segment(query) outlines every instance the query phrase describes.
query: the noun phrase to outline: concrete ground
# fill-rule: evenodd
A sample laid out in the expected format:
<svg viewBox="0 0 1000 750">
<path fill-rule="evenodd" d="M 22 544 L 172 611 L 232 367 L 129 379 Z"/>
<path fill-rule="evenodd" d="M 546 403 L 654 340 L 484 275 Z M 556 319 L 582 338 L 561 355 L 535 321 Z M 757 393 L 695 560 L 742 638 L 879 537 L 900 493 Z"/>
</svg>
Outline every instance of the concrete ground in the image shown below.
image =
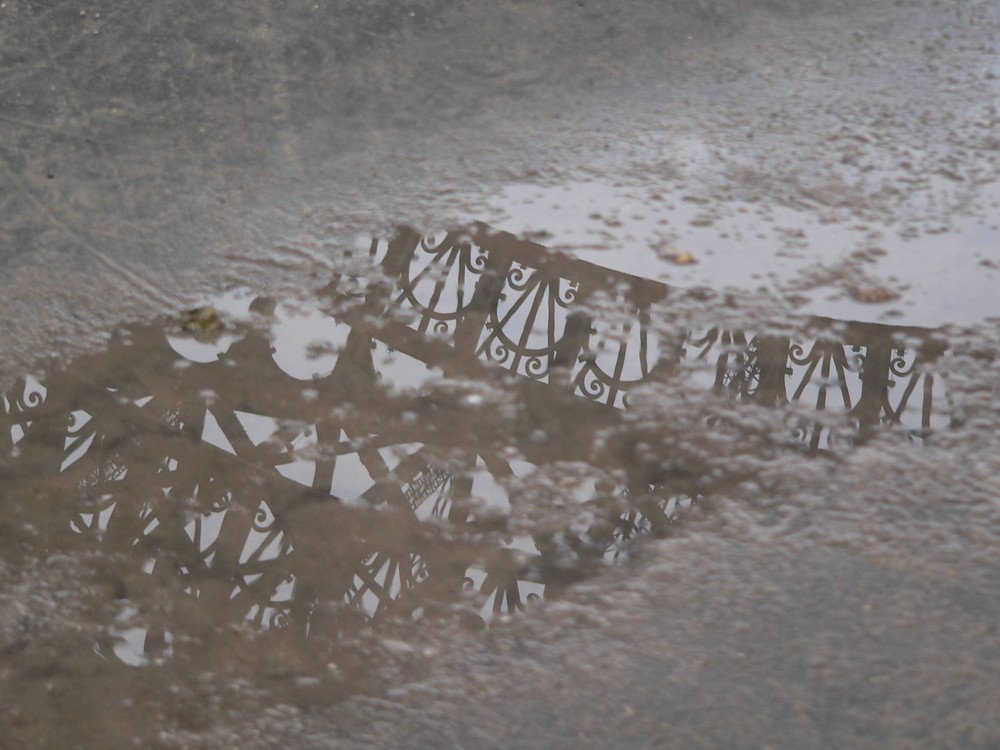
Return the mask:
<svg viewBox="0 0 1000 750">
<path fill-rule="evenodd" d="M 622 266 L 641 245 L 657 281 L 688 282 L 667 256 L 689 247 L 710 267 L 708 252 L 729 243 L 736 274 L 718 283 L 767 298 L 789 319 L 830 308 L 834 317 L 945 327 L 955 429 L 919 450 L 886 437 L 830 460 L 766 460 L 751 449 L 709 456 L 710 467 L 751 466 L 755 476 L 696 511 L 674 536 L 650 544 L 629 564 L 592 577 L 515 621 L 484 632 L 449 626 L 388 628 L 362 640 L 351 658 L 371 663 L 313 691 L 295 672 L 324 658 L 295 645 L 258 642 L 221 648 L 217 672 L 181 668 L 108 671 L 81 648 L 110 611 L 93 603 L 110 563 L 88 550 L 0 548 L 0 744 L 5 747 L 461 747 L 990 748 L 1000 746 L 1000 539 L 998 318 L 1000 161 L 1000 12 L 993 2 L 767 0 L 479 2 L 310 0 L 219 5 L 172 0 L 146 5 L 3 0 L 0 11 L 0 391 L 26 372 L 57 373 L 105 345 L 118 326 L 160 319 L 238 286 L 256 294 L 295 295 L 319 287 L 360 235 L 385 234 L 401 224 L 432 230 L 476 220 L 548 233 L 545 244 L 560 245 L 586 220 L 591 250 Z M 596 209 L 560 228 L 545 210 L 531 214 L 510 195 L 596 184 Z M 21 541 L 33 507 L 0 472 L 0 521 L 0 538 Z M 660 206 L 661 222 L 637 229 L 631 220 Z M 663 400 L 661 422 L 671 423 L 677 402 Z M 864 300 L 867 291 L 885 288 L 892 297 Z M 770 273 L 790 256 L 792 270 Z"/>
</svg>

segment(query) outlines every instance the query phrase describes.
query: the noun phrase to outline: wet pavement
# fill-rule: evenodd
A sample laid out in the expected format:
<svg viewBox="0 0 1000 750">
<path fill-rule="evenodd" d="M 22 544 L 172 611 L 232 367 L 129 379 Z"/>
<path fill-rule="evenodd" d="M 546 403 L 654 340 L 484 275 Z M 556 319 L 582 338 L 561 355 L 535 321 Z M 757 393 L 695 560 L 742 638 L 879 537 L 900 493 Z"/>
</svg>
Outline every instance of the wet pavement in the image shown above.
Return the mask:
<svg viewBox="0 0 1000 750">
<path fill-rule="evenodd" d="M 248 4 L 225 12 L 165 3 L 143 17 L 115 7 L 40 6 L 0 2 L 0 315 L 0 747 L 679 747 L 995 747 L 1000 741 L 1000 406 L 995 52 L 999 19 L 989 4 L 701 3 L 697 8 L 629 1 L 613 12 L 583 3 L 463 5 Z"/>
</svg>

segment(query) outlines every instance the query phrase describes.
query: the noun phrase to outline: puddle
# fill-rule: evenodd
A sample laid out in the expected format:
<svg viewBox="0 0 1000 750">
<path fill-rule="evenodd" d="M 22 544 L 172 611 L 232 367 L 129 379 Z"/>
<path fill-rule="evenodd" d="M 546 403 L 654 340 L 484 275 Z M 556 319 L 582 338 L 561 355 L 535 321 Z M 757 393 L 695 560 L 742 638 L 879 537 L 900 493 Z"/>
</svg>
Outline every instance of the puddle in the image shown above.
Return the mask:
<svg viewBox="0 0 1000 750">
<path fill-rule="evenodd" d="M 245 3 L 221 13 L 156 4 L 137 17 L 114 7 L 65 8 L 0 1 L 5 77 L 0 114 L 0 314 L 6 326 L 0 352 L 0 748 L 650 748 L 1000 747 L 1000 280 L 996 4 L 759 2 L 624 3 L 612 13 L 593 3 Z M 391 223 L 429 228 L 468 227 L 424 237 Z M 44 361 L 46 375 L 15 377 Z"/>
<path fill-rule="evenodd" d="M 78 360 L 43 382 L 27 376 L 3 396 L 1 417 L 4 560 L 8 577 L 29 576 L 35 565 L 72 568 L 78 582 L 51 604 L 76 622 L 73 636 L 57 643 L 56 654 L 31 648 L 15 621 L 2 649 L 8 681 L 35 689 L 38 674 L 67 672 L 72 691 L 93 679 L 115 694 L 133 682 L 121 670 L 167 670 L 150 685 L 221 672 L 251 682 L 270 674 L 314 702 L 372 690 L 372 650 L 394 664 L 416 647 L 391 636 L 402 627 L 455 622 L 468 629 L 492 628 L 641 552 L 643 539 L 667 536 L 719 492 L 753 485 L 761 469 L 791 455 L 833 461 L 876 435 L 916 450 L 956 421 L 947 379 L 937 370 L 947 339 L 935 330 L 814 317 L 778 323 L 729 295 L 672 286 L 616 271 L 481 226 L 425 238 L 404 229 L 394 239 L 368 241 L 354 263 L 311 296 L 281 301 L 234 291 L 204 308 L 154 325 L 122 327 L 104 352 Z M 16 726 L 45 724 L 45 715 L 19 706 Z M 197 711 L 184 702 L 177 721 L 197 724 Z M 262 663 L 240 653 L 243 649 L 271 651 Z"/>
<path fill-rule="evenodd" d="M 813 210 L 759 205 L 753 202 L 726 199 L 725 195 L 617 184 L 597 179 L 556 187 L 512 183 L 499 191 L 492 201 L 496 227 L 522 236 L 534 236 L 579 258 L 607 268 L 656 279 L 687 288 L 698 286 L 741 291 L 779 290 L 806 312 L 833 318 L 937 327 L 946 324 L 972 325 L 1000 315 L 996 292 L 1000 279 L 995 259 L 1000 230 L 994 221 L 958 216 L 945 223 L 925 219 L 893 224 L 855 219 L 832 212 L 825 216 Z M 710 158 L 703 143 L 689 159 L 696 166 Z M 996 186 L 987 186 L 983 193 L 996 204 Z M 689 262 L 676 263 L 683 253 Z"/>
</svg>

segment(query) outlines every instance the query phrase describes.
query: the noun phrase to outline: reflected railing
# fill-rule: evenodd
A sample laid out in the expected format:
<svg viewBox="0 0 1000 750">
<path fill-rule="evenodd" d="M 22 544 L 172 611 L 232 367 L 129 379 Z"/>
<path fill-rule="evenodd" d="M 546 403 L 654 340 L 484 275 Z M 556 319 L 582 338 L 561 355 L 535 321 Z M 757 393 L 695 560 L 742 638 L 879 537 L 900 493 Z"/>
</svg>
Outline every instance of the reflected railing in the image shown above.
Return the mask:
<svg viewBox="0 0 1000 750">
<path fill-rule="evenodd" d="M 681 380 L 685 389 L 718 394 L 718 401 L 794 409 L 783 442 L 820 455 L 890 426 L 918 444 L 949 423 L 945 382 L 932 367 L 945 347 L 929 330 L 816 319 L 808 321 L 809 338 L 712 326 L 697 328 L 668 322 L 677 289 L 549 252 L 539 245 L 479 227 L 430 239 L 404 229 L 391 241 L 373 240 L 369 255 L 389 283 L 370 283 L 360 296 L 345 299 L 336 280 L 319 294 L 330 313 L 321 346 L 309 350 L 326 368 L 305 381 L 281 368 L 277 304 L 260 298 L 250 305 L 257 322 L 233 324 L 223 333 L 182 333 L 177 325 L 139 326 L 118 332 L 107 349 L 42 382 L 25 377 L 0 400 L 1 475 L 8 488 L 4 511 L 28 514 L 54 544 L 94 546 L 130 556 L 137 570 L 258 629 L 341 630 L 397 618 L 417 618 L 469 599 L 482 623 L 518 610 L 599 566 L 628 556 L 636 538 L 662 534 L 710 488 L 693 470 L 663 472 L 600 447 L 597 437 L 625 433 L 624 413 L 642 413 L 647 386 Z M 169 628 L 121 627 L 113 631 L 113 652 L 130 665 L 167 659 L 175 641 Z M 525 531 L 508 519 L 549 501 L 566 509 Z M 215 357 L 199 363 L 177 355 L 185 342 L 220 347 Z"/>
<path fill-rule="evenodd" d="M 573 368 L 567 385 L 580 398 L 621 408 L 627 405 L 631 390 L 662 373 L 671 373 L 679 360 L 688 357 L 715 364 L 714 389 L 731 396 L 773 405 L 809 402 L 816 410 L 841 409 L 855 417 L 859 427 L 877 424 L 901 424 L 917 439 L 948 422 L 943 408 L 935 415 L 934 402 L 943 399 L 945 390 L 926 366 L 940 355 L 944 346 L 925 329 L 812 318 L 809 328 L 824 333 L 811 341 L 712 327 L 702 331 L 684 330 L 666 342 L 652 324 L 670 306 L 669 286 L 550 253 L 541 246 L 481 229 L 474 233 L 453 232 L 436 242 L 405 232 L 384 248 L 375 240 L 370 252 L 392 276 L 399 276 L 396 304 L 404 300 L 419 312 L 419 331 L 428 331 L 429 322 L 458 351 L 476 342 L 475 355 L 517 374 L 548 383 L 553 365 L 568 364 Z M 614 290 L 620 308 L 606 319 L 593 315 L 592 297 Z"/>
</svg>

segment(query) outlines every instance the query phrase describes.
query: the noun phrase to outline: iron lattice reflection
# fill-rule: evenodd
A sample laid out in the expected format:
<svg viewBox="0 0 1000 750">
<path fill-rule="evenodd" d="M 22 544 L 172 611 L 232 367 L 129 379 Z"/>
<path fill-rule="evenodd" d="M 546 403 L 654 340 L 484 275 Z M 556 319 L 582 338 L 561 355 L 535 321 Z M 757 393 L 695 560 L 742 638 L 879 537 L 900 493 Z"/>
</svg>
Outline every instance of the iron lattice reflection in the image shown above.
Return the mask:
<svg viewBox="0 0 1000 750">
<path fill-rule="evenodd" d="M 153 326 L 122 330 L 105 353 L 84 359 L 44 384 L 26 377 L 2 398 L 3 473 L 11 477 L 4 510 L 12 519 L 42 505 L 46 544 L 99 548 L 151 580 L 211 606 L 226 619 L 259 628 L 339 631 L 397 618 L 416 618 L 470 607 L 481 622 L 512 613 L 629 552 L 638 537 L 665 534 L 677 516 L 714 488 L 698 466 L 645 441 L 641 457 L 628 415 L 643 415 L 642 389 L 671 382 L 686 392 L 712 394 L 712 402 L 790 407 L 777 443 L 819 453 L 847 445 L 888 424 L 918 443 L 949 422 L 943 382 L 930 367 L 944 348 L 925 330 L 819 320 L 809 321 L 810 340 L 710 326 L 695 330 L 669 322 L 676 289 L 560 256 L 532 243 L 480 229 L 432 240 L 404 230 L 390 242 L 373 241 L 370 255 L 391 284 L 371 283 L 360 296 L 343 297 L 347 279 L 335 280 L 318 298 L 333 314 L 323 316 L 322 374 L 305 381 L 281 368 L 279 306 L 259 298 L 250 307 L 254 321 L 229 326 L 228 340 Z M 168 658 L 177 646 L 169 623 L 133 625 L 128 607 L 111 628 L 111 649 L 126 663 L 143 664 Z M 188 344 L 219 350 L 201 363 L 177 356 Z M 680 431 L 661 445 L 697 437 Z"/>
</svg>

